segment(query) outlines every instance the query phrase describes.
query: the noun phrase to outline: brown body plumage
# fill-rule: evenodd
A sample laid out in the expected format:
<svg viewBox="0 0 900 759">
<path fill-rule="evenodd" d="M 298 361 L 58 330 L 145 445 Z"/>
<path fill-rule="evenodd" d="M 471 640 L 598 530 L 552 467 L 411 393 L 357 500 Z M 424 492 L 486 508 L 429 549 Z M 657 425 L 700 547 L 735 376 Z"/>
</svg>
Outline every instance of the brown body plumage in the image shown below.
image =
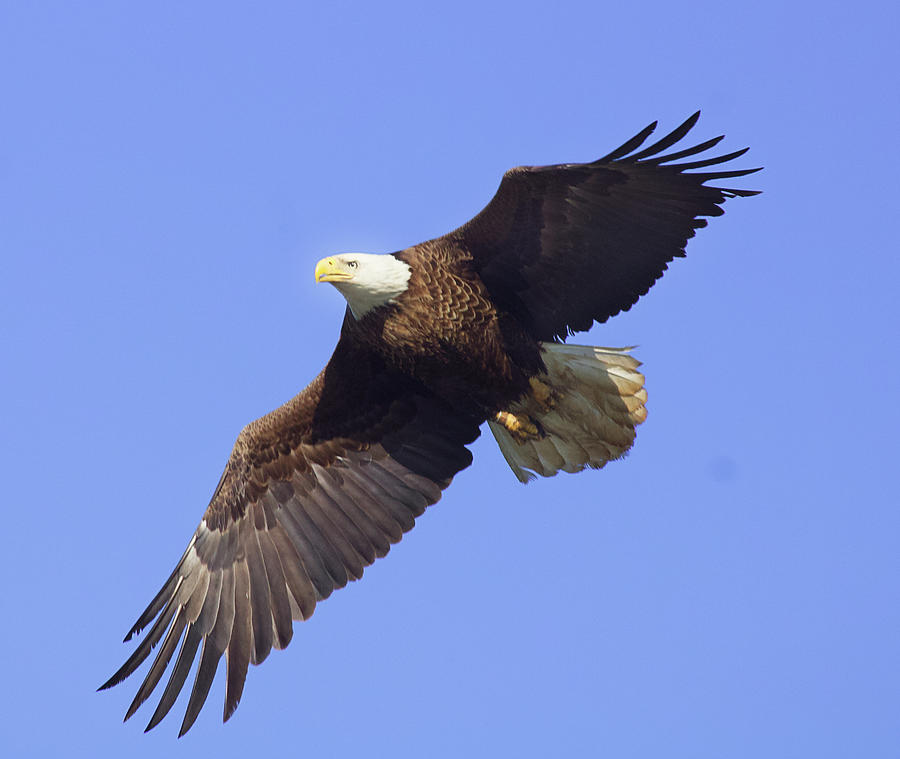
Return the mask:
<svg viewBox="0 0 900 759">
<path fill-rule="evenodd" d="M 539 343 L 512 318 L 496 310 L 489 292 L 477 272 L 472 258 L 449 240 L 438 238 L 393 255 L 410 265 L 411 275 L 407 291 L 397 297 L 396 304 L 357 322 L 351 318 L 341 331 L 377 351 L 388 365 L 416 378 L 437 395 L 447 400 L 455 409 L 483 420 L 528 390 L 528 378 L 543 369 Z"/>
<path fill-rule="evenodd" d="M 102 688 L 124 680 L 163 642 L 125 718 L 129 718 L 158 685 L 180 642 L 181 648 L 148 730 L 169 712 L 199 651 L 200 660 L 180 733 L 190 728 L 203 705 L 222 655 L 227 656 L 226 720 L 238 705 L 248 668 L 291 640 L 293 620 L 308 619 L 318 602 L 363 573 L 363 568 L 385 554 L 471 459 L 468 448 L 486 420 L 518 479 L 601 466 L 626 453 L 645 414 L 643 380 L 627 351 L 563 345 L 564 338 L 631 307 L 653 284 L 708 216 L 720 215 L 724 199 L 751 191 L 708 187 L 705 181 L 745 175 L 751 170 L 687 173 L 733 159 L 745 151 L 684 163 L 671 163 L 711 149 L 721 138 L 661 156 L 695 124 L 698 113 L 650 147 L 635 153 L 656 124 L 595 163 L 519 168 L 507 172 L 495 197 L 479 215 L 454 232 L 386 257 L 349 254 L 320 261 L 316 278 L 336 284 L 349 303 L 337 348 L 327 366 L 305 390 L 280 408 L 247 426 L 240 435 L 204 516 L 178 566 L 125 638 L 152 626 L 129 659 Z"/>
</svg>

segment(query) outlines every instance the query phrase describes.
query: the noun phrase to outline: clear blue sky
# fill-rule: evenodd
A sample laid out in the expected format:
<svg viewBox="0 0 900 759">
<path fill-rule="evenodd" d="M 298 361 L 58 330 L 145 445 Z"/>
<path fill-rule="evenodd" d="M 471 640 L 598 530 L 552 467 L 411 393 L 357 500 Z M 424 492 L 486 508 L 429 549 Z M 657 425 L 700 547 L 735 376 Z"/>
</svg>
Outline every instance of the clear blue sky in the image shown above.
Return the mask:
<svg viewBox="0 0 900 759">
<path fill-rule="evenodd" d="M 900 335 L 897 184 L 900 125 L 896 5 L 885 3 L 672 3 L 410 3 L 3 3 L 0 13 L 0 212 L 4 521 L 0 640 L 0 749 L 6 756 L 431 756 L 783 757 L 896 757 L 900 752 L 900 502 L 898 494 Z M 335 343 L 345 302 L 332 288 L 313 285 L 314 261 L 336 250 L 388 252 L 450 230 L 480 210 L 511 165 L 595 159 L 656 118 L 669 128 L 700 107 L 699 138 L 727 133 L 726 148 L 752 147 L 743 165 L 767 167 L 742 185 L 764 190 L 760 197 L 733 200 L 636 308 L 579 340 L 602 345 L 640 344 L 651 412 L 630 458 L 598 471 L 519 486 L 487 434 L 475 444 L 475 462 L 394 551 L 297 629 L 291 646 L 251 670 L 241 708 L 221 726 L 221 678 L 191 734 L 175 741 L 185 701 L 151 735 L 141 735 L 153 707 L 120 724 L 139 679 L 98 695 L 93 691 L 131 651 L 120 638 L 171 570 L 200 518 L 240 427 L 291 397 L 320 370 Z"/>
</svg>

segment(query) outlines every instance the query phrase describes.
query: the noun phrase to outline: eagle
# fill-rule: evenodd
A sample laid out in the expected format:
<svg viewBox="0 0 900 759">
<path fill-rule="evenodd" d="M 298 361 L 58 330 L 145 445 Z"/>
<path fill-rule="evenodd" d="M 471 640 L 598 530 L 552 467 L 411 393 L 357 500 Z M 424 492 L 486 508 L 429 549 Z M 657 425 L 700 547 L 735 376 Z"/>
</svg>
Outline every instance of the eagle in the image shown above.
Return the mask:
<svg viewBox="0 0 900 759">
<path fill-rule="evenodd" d="M 653 144 L 642 147 L 658 124 L 652 123 L 611 153 L 590 163 L 516 167 L 506 172 L 494 197 L 478 215 L 451 233 L 390 254 L 345 253 L 324 258 L 315 266 L 315 280 L 332 284 L 348 301 L 338 343 L 324 370 L 298 396 L 242 429 L 204 515 L 173 572 L 127 634 L 125 642 L 150 627 L 127 661 L 100 689 L 112 687 L 131 675 L 162 642 L 124 718 L 129 719 L 158 686 L 178 648 L 178 653 L 147 731 L 167 716 L 200 654 L 179 737 L 189 731 L 203 706 L 223 655 L 227 663 L 224 721 L 229 719 L 240 701 L 249 665 L 264 662 L 272 648 L 283 649 L 291 640 L 294 620 L 307 620 L 321 602 L 389 551 L 473 458 L 468 448 L 486 422 L 518 480 L 601 467 L 628 452 L 646 415 L 644 379 L 628 350 L 567 344 L 565 338 L 628 309 L 646 293 L 708 217 L 721 215 L 725 199 L 758 194 L 750 190 L 708 186 L 707 182 L 747 175 L 760 169 L 709 170 L 743 155 L 747 148 L 722 155 L 708 154 L 723 136 L 669 152 L 696 124 L 699 112 Z"/>
</svg>

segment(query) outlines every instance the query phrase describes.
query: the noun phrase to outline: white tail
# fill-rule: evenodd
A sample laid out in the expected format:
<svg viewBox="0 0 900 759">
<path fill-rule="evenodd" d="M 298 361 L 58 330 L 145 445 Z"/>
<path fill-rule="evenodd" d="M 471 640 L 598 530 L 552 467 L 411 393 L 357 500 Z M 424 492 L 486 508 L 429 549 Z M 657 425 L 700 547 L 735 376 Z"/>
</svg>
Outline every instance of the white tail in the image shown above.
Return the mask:
<svg viewBox="0 0 900 759">
<path fill-rule="evenodd" d="M 542 433 L 542 437 L 521 442 L 516 441 L 502 424 L 491 421 L 489 425 L 507 462 L 518 479 L 524 484 L 538 474 L 545 477 L 554 475 L 559 471 L 578 472 L 587 467 L 600 469 L 609 461 L 622 457 L 631 447 L 636 435 L 635 427 L 646 419 L 644 377 L 637 369 L 641 363 L 628 354 L 629 348 L 618 349 L 550 343 L 542 343 L 542 351 L 547 373 L 537 378 L 551 387 L 555 395 L 555 405 L 548 411 L 529 392 L 506 411 L 526 414 L 536 421 Z"/>
</svg>

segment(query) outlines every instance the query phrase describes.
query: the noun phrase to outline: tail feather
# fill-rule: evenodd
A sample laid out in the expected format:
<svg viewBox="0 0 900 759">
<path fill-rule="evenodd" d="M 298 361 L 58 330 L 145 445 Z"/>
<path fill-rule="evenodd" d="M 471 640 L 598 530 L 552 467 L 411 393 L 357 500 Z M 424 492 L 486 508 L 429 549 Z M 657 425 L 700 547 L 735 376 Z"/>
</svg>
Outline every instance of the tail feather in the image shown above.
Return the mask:
<svg viewBox="0 0 900 759">
<path fill-rule="evenodd" d="M 549 343 L 542 346 L 547 373 L 538 378 L 553 389 L 556 403 L 547 411 L 529 393 L 514 404 L 508 411 L 527 414 L 537 421 L 544 435 L 540 438 L 518 443 L 503 425 L 493 422 L 489 424 L 503 455 L 518 479 L 525 483 L 536 475 L 553 476 L 559 471 L 574 473 L 587 468 L 602 468 L 608 461 L 623 457 L 634 442 L 636 426 L 646 420 L 644 377 L 637 369 L 641 364 L 628 354 L 629 348 L 617 349 Z"/>
</svg>

